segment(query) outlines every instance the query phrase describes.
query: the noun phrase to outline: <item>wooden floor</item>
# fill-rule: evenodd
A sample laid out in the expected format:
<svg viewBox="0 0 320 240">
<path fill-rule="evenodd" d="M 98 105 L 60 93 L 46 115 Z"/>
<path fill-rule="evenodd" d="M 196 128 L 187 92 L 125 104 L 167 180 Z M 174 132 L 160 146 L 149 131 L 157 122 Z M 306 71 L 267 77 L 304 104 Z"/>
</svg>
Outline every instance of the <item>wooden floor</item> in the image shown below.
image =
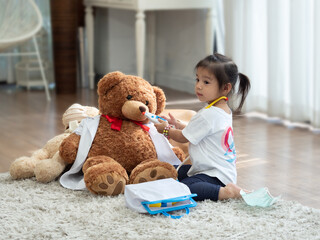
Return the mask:
<svg viewBox="0 0 320 240">
<path fill-rule="evenodd" d="M 237 153 L 238 185 L 249 190 L 267 186 L 272 194 L 276 196 L 281 195 L 284 200 L 296 200 L 304 205 L 320 209 L 320 136 L 303 129 L 289 129 L 285 126 L 272 124 L 257 118 L 237 117 L 234 121 L 234 131 Z M 44 91 L 17 89 L 13 86 L 0 85 L 0 172 L 7 172 L 12 161 L 18 157 L 31 154 L 31 152 L 43 146 L 50 138 L 63 132 L 63 126 L 61 120 L 63 112 L 72 104 L 77 102 L 83 105 L 97 106 L 97 96 L 96 91 L 84 90 L 79 90 L 77 94 L 71 95 L 53 95 L 50 103 L 46 102 Z M 168 101 L 167 108 L 181 108 L 197 110 L 202 107 L 192 95 L 174 91 L 164 88 Z"/>
</svg>

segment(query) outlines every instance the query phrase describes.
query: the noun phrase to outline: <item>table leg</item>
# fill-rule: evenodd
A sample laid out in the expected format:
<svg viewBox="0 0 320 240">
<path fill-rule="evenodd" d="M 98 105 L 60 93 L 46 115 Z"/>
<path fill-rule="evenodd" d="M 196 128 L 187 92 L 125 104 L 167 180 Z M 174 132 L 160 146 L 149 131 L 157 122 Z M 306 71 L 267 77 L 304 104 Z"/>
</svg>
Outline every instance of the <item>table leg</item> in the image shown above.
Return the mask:
<svg viewBox="0 0 320 240">
<path fill-rule="evenodd" d="M 214 41 L 213 39 L 214 33 L 213 18 L 214 10 L 212 9 L 208 9 L 208 10 L 206 18 L 206 54 L 210 55 L 213 54 L 213 47 Z"/>
<path fill-rule="evenodd" d="M 151 85 L 155 84 L 155 64 L 156 60 L 155 56 L 156 38 L 155 34 L 156 34 L 155 28 L 156 24 L 156 19 L 155 12 L 153 11 L 149 12 L 148 11 L 147 20 L 147 52 L 148 60 L 147 58 L 148 66 L 149 78 L 148 80 Z"/>
<path fill-rule="evenodd" d="M 7 58 L 7 83 L 11 84 L 14 83 L 14 79 L 13 75 L 14 77 L 13 70 L 14 68 L 12 62 L 12 56 L 8 55 Z"/>
<path fill-rule="evenodd" d="M 136 37 L 136 49 L 137 69 L 137 75 L 143 78 L 144 71 L 144 67 L 145 47 L 145 41 L 146 29 L 145 18 L 145 14 L 143 10 L 138 10 L 136 14 L 136 21 L 135 25 Z"/>
<path fill-rule="evenodd" d="M 90 89 L 94 89 L 94 75 L 95 77 L 94 68 L 94 23 L 93 10 L 91 6 L 87 6 L 85 10 L 86 14 L 85 16 L 86 32 L 87 37 L 88 55 L 88 71 L 89 83 Z"/>
</svg>

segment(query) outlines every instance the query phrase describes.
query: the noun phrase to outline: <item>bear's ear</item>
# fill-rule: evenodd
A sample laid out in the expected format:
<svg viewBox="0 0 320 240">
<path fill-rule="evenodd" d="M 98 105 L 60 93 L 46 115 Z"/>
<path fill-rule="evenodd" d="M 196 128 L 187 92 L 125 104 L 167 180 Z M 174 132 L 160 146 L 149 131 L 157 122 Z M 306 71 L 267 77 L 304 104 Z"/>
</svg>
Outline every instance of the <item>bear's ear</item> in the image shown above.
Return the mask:
<svg viewBox="0 0 320 240">
<path fill-rule="evenodd" d="M 166 98 L 164 93 L 163 90 L 158 87 L 154 86 L 153 85 L 153 89 L 156 95 L 157 101 L 157 109 L 155 113 L 157 115 L 159 115 L 162 111 L 163 113 L 163 111 L 165 107 Z"/>
<path fill-rule="evenodd" d="M 97 92 L 99 96 L 101 95 L 105 95 L 108 91 L 116 85 L 120 83 L 125 75 L 121 72 L 117 71 L 106 74 L 102 79 L 100 79 L 98 83 L 98 87 Z"/>
</svg>

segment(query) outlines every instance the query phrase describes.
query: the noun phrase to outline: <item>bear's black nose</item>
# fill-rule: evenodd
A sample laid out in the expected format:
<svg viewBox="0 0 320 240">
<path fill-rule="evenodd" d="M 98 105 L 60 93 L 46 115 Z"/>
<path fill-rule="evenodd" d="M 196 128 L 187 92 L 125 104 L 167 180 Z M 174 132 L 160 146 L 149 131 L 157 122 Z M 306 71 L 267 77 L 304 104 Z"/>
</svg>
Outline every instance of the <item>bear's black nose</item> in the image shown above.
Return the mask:
<svg viewBox="0 0 320 240">
<path fill-rule="evenodd" d="M 141 112 L 145 112 L 146 110 L 146 108 L 142 106 L 140 106 L 139 109 Z"/>
</svg>

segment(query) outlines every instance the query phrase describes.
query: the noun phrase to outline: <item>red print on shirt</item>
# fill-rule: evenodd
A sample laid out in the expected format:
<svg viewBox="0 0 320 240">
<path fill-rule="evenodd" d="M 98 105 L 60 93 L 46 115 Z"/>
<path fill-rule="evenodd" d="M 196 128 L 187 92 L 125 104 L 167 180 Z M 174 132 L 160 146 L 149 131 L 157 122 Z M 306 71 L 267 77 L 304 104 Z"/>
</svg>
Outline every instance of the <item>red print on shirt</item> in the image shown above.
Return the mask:
<svg viewBox="0 0 320 240">
<path fill-rule="evenodd" d="M 236 154 L 234 142 L 233 137 L 233 131 L 231 127 L 227 127 L 222 136 L 221 141 L 222 148 L 225 150 L 225 156 L 228 156 L 229 159 L 226 161 L 230 162 L 234 162 L 236 159 Z"/>
</svg>

